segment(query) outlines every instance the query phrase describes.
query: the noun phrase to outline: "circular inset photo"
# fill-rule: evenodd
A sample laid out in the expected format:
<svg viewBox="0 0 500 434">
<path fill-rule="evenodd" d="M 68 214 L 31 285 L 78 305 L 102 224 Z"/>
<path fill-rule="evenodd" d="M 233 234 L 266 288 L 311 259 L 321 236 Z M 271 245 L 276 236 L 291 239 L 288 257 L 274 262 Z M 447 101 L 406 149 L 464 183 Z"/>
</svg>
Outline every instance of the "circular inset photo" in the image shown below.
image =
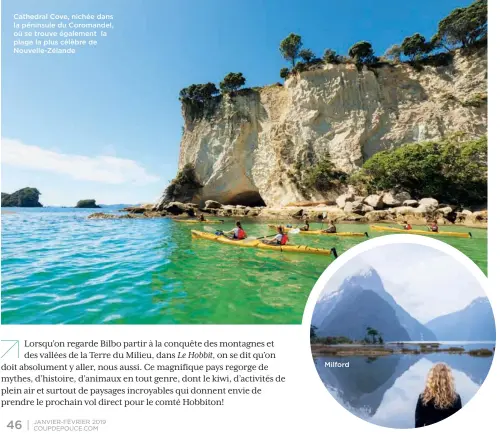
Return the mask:
<svg viewBox="0 0 500 434">
<path fill-rule="evenodd" d="M 387 236 L 398 242 L 377 242 L 372 249 L 367 247 L 376 240 L 366 242 L 366 248 L 340 263 L 333 264 L 323 273 L 312 293 L 320 294 L 312 313 L 310 329 L 311 349 L 316 369 L 323 383 L 333 397 L 345 408 L 358 417 L 377 425 L 394 428 L 422 427 L 442 421 L 457 412 L 471 400 L 485 380 L 493 360 L 496 336 L 493 312 L 483 287 L 486 277 L 473 262 L 450 246 L 440 249 L 441 242 L 435 240 L 419 242 L 420 237 L 408 235 Z"/>
</svg>

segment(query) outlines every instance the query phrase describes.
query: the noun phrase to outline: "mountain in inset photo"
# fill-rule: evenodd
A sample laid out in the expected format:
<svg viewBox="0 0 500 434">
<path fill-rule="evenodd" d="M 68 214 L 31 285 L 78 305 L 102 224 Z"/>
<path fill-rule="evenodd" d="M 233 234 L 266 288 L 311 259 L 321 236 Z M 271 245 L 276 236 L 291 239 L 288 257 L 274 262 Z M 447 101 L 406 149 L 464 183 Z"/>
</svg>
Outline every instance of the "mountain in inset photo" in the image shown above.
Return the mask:
<svg viewBox="0 0 500 434">
<path fill-rule="evenodd" d="M 376 270 L 371 267 L 367 267 L 355 274 L 345 279 L 338 290 L 327 295 L 318 301 L 313 316 L 313 324 L 318 328 L 317 332 L 318 336 L 345 336 L 355 340 L 363 339 L 366 334 L 367 327 L 371 327 L 377 330 L 386 341 L 399 340 L 436 340 L 435 334 L 428 328 L 417 320 L 398 304 L 395 300 L 385 289 L 382 280 Z"/>
<path fill-rule="evenodd" d="M 496 341 L 495 325 L 493 313 L 490 303 L 486 297 L 481 297 L 474 300 L 467 306 L 464 309 L 438 317 L 426 323 L 426 325 L 440 340 L 449 341 Z"/>
</svg>

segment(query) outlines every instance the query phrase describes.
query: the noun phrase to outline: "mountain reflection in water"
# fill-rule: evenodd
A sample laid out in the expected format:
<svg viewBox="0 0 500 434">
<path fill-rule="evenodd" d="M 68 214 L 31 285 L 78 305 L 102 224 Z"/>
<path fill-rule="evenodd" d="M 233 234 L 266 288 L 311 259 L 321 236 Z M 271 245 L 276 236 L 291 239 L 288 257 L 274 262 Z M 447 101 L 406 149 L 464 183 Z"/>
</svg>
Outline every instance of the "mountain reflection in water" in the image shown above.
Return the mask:
<svg viewBox="0 0 500 434">
<path fill-rule="evenodd" d="M 466 355 L 437 353 L 415 355 L 401 354 L 372 358 L 359 356 L 349 357 L 315 357 L 314 361 L 320 378 L 334 398 L 345 408 L 360 418 L 381 426 L 395 428 L 409 428 L 414 427 L 415 408 L 419 394 L 423 391 L 428 371 L 435 363 L 444 362 L 452 368 L 456 387 L 464 405 L 472 398 L 484 381 L 488 373 L 493 357 L 474 357 Z M 325 362 L 349 362 L 349 368 L 334 368 L 326 367 Z"/>
</svg>

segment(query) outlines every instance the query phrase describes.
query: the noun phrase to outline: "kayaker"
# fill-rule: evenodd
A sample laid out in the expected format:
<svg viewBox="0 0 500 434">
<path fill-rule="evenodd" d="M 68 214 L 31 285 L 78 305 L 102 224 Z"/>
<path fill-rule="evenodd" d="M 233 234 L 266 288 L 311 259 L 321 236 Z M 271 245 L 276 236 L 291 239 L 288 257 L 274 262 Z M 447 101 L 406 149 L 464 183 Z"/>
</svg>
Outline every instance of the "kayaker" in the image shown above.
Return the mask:
<svg viewBox="0 0 500 434">
<path fill-rule="evenodd" d="M 437 222 L 438 221 L 433 221 L 429 227 L 428 225 L 428 229 L 433 232 L 439 232 L 439 228 Z"/>
<path fill-rule="evenodd" d="M 244 239 L 247 237 L 246 233 L 243 229 L 241 224 L 239 220 L 236 223 L 236 227 L 229 231 L 225 232 L 223 232 L 225 236 L 228 236 L 228 238 L 240 240 Z"/>
<path fill-rule="evenodd" d="M 304 219 L 304 225 L 299 229 L 302 231 L 309 231 L 310 227 L 309 222 L 309 220 L 307 216 Z"/>
<path fill-rule="evenodd" d="M 201 212 L 198 218 L 199 221 L 201 222 L 205 222 L 206 220 L 203 214 Z"/>
<path fill-rule="evenodd" d="M 265 240 L 261 241 L 265 244 L 274 245 L 284 245 L 288 242 L 288 237 L 284 231 L 284 230 L 282 226 L 278 226 L 277 231 L 278 229 L 278 234 L 277 234 L 270 240 Z"/>
<path fill-rule="evenodd" d="M 325 233 L 337 233 L 336 225 L 335 225 L 333 220 L 329 220 L 329 224 L 327 228 L 321 232 Z"/>
<path fill-rule="evenodd" d="M 408 230 L 412 230 L 412 225 L 410 224 L 406 221 L 404 221 L 403 224 L 403 229 Z"/>
<path fill-rule="evenodd" d="M 461 397 L 455 390 L 454 380 L 451 369 L 445 363 L 437 363 L 429 371 L 424 392 L 419 396 L 415 412 L 415 427 L 421 427 L 433 424 L 441 421 L 454 414 L 462 408 Z"/>
</svg>

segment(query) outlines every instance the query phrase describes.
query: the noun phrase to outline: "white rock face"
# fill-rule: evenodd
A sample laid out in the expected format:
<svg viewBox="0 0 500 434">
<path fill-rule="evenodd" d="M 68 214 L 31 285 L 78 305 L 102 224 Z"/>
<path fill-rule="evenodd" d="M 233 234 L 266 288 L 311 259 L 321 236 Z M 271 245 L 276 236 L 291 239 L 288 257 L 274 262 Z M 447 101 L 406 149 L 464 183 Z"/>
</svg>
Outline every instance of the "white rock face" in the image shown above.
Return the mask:
<svg viewBox="0 0 500 434">
<path fill-rule="evenodd" d="M 452 65 L 440 67 L 426 66 L 419 72 L 407 65 L 388 66 L 359 72 L 354 65 L 330 65 L 321 70 L 304 72 L 287 80 L 284 86 L 274 85 L 231 98 L 226 96 L 213 103 L 205 116 L 197 116 L 184 104 L 183 111 L 185 122 L 178 167 L 193 163 L 200 181 L 205 186 L 193 201 L 200 202 L 210 199 L 223 203 L 251 205 L 263 200 L 267 206 L 282 206 L 290 202 L 334 200 L 345 191 L 341 187 L 322 193 L 301 187 L 300 180 L 306 169 L 328 155 L 337 168 L 349 173 L 358 169 L 364 161 L 378 151 L 394 148 L 410 142 L 440 138 L 449 133 L 459 131 L 478 136 L 486 133 L 487 117 L 486 103 L 478 108 L 462 104 L 473 96 L 487 91 L 486 71 L 487 60 L 484 52 L 467 57 L 456 54 Z"/>
</svg>

